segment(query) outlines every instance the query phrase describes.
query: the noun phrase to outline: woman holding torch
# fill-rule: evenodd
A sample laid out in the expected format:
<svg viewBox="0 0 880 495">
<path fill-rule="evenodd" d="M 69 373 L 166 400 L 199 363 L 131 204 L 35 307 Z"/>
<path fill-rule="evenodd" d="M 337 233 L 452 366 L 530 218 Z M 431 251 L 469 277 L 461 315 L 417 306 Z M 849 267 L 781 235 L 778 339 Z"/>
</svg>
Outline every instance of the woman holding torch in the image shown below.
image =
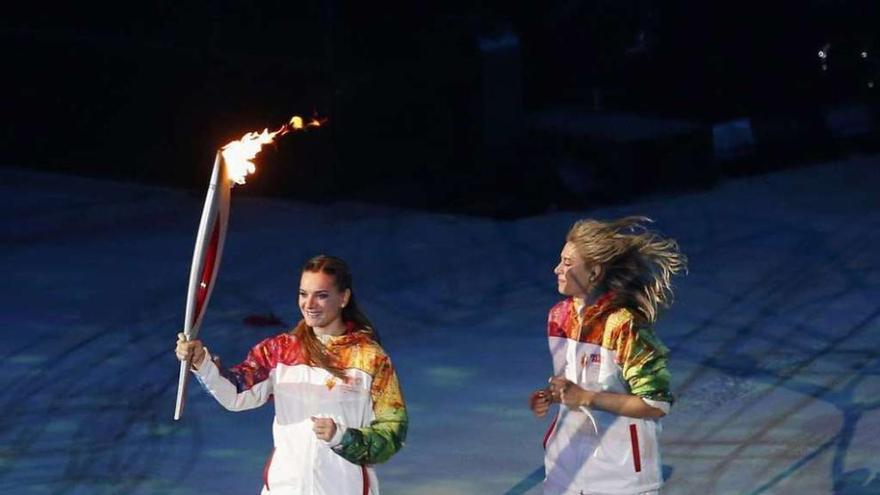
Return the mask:
<svg viewBox="0 0 880 495">
<path fill-rule="evenodd" d="M 293 330 L 262 341 L 251 350 L 243 362 L 222 373 L 200 340 L 186 341 L 182 334 L 178 336 L 176 352 L 178 360 L 192 362 L 192 371 L 218 402 L 228 410 L 237 411 L 258 407 L 274 396 L 275 416 L 273 427 L 274 448 L 264 471 L 262 495 L 325 494 L 379 494 L 378 485 L 372 465 L 386 461 L 403 446 L 407 430 L 407 412 L 392 363 L 379 344 L 375 330 L 355 302 L 349 268 L 341 259 L 322 255 L 310 259 L 302 269 L 298 301 L 303 318 Z"/>
<path fill-rule="evenodd" d="M 661 429 L 660 418 L 668 413 L 673 400 L 670 390 L 670 375 L 667 369 L 667 350 L 652 330 L 660 306 L 667 306 L 672 299 L 671 276 L 686 270 L 686 257 L 680 253 L 676 242 L 646 229 L 643 224 L 651 220 L 643 217 L 628 217 L 613 221 L 579 220 L 570 228 L 555 272 L 559 291 L 566 298 L 551 308 L 548 319 L 548 336 L 554 371 L 547 388 L 532 393 L 529 405 L 536 416 L 544 417 L 553 401 L 561 403 L 559 410 L 545 438 L 545 494 L 655 494 L 663 484 L 658 438 Z"/>
</svg>

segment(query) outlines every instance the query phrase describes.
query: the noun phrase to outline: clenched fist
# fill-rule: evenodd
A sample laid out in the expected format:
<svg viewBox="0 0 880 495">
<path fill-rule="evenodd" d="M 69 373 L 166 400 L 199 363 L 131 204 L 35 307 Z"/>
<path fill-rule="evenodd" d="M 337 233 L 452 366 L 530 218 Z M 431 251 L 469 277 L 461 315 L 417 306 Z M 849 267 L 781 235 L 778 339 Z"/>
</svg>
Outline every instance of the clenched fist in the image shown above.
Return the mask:
<svg viewBox="0 0 880 495">
<path fill-rule="evenodd" d="M 313 424 L 313 430 L 319 439 L 329 442 L 336 435 L 337 427 L 333 419 L 329 418 L 315 417 L 311 417 Z"/>
<path fill-rule="evenodd" d="M 529 406 L 535 416 L 542 417 L 546 415 L 551 403 L 551 396 L 548 389 L 542 389 L 532 393 L 529 398 Z"/>
</svg>

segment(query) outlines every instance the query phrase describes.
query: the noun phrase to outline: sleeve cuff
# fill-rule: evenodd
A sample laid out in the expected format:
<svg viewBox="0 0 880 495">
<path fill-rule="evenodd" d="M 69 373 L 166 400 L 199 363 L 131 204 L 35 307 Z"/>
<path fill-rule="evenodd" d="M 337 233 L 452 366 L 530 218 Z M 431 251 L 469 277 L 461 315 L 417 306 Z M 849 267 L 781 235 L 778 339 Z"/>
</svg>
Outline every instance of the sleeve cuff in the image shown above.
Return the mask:
<svg viewBox="0 0 880 495">
<path fill-rule="evenodd" d="M 344 423 L 340 418 L 336 416 L 331 417 L 336 425 L 336 431 L 333 437 L 328 441 L 321 440 L 329 447 L 332 448 L 338 447 L 341 443 L 347 429 L 346 425 Z"/>
<path fill-rule="evenodd" d="M 199 379 L 203 381 L 211 376 L 212 372 L 216 372 L 217 368 L 214 362 L 214 357 L 210 353 L 207 347 L 204 347 L 205 355 L 200 366 L 196 368 L 190 364 L 190 369 Z"/>
<path fill-rule="evenodd" d="M 668 414 L 670 410 L 671 404 L 668 402 L 649 399 L 642 397 L 641 399 L 648 405 L 657 409 L 661 410 L 664 414 Z"/>
</svg>

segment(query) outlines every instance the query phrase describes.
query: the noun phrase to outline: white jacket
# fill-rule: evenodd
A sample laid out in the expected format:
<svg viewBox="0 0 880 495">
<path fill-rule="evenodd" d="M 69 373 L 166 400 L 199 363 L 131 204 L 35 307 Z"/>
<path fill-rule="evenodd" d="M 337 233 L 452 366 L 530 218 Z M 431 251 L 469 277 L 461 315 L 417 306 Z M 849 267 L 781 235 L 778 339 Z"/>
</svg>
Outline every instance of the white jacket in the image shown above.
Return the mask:
<svg viewBox="0 0 880 495">
<path fill-rule="evenodd" d="M 276 410 L 273 426 L 274 449 L 266 463 L 262 495 L 379 495 L 378 482 L 371 464 L 383 462 L 401 447 L 406 434 L 407 418 L 396 375 L 388 357 L 376 343 L 363 332 L 351 332 L 332 339 L 327 345 L 345 367 L 346 381 L 339 380 L 326 370 L 306 364 L 298 340 L 290 334 L 283 334 L 266 340 L 255 346 L 243 363 L 223 373 L 211 359 L 206 359 L 195 373 L 199 380 L 221 405 L 232 412 L 262 406 L 273 396 Z M 318 439 L 312 429 L 312 417 L 330 417 L 337 423 L 337 434 L 329 443 Z"/>
<path fill-rule="evenodd" d="M 616 494 L 634 494 L 658 489 L 662 483 L 661 461 L 658 441 L 661 425 L 658 419 L 625 417 L 597 409 L 574 410 L 562 405 L 545 438 L 545 495 Z M 632 315 L 628 310 L 604 307 L 609 298 L 602 298 L 593 306 L 586 308 L 584 316 L 578 319 L 573 300 L 569 298 L 552 307 L 548 319 L 548 338 L 556 376 L 564 374 L 568 380 L 587 390 L 638 395 L 650 405 L 668 412 L 672 399 L 669 393 L 669 376 L 666 370 L 666 350 L 649 329 L 634 329 Z"/>
</svg>

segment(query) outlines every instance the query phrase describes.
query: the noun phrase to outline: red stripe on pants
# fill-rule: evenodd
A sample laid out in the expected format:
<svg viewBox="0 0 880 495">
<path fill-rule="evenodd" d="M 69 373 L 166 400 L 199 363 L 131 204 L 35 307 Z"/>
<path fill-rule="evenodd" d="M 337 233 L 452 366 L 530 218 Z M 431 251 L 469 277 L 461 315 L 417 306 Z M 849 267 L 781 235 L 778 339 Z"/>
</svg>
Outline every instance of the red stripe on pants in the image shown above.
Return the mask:
<svg viewBox="0 0 880 495">
<path fill-rule="evenodd" d="M 559 417 L 559 415 L 555 416 L 550 426 L 545 434 L 542 444 L 543 447 L 546 451 L 547 444 L 552 433 L 555 427 Z"/>
<path fill-rule="evenodd" d="M 362 465 L 361 468 L 362 468 L 363 488 L 363 495 L 368 495 L 369 493 L 369 478 L 368 474 L 367 469 L 366 467 Z"/>
<path fill-rule="evenodd" d="M 272 460 L 274 456 L 275 448 L 273 448 L 268 457 L 264 466 L 263 474 L 263 478 L 265 486 L 266 486 L 267 490 L 270 490 L 268 479 L 268 475 Z"/>
<path fill-rule="evenodd" d="M 638 437 L 637 428 L 635 424 L 631 424 L 629 428 L 630 428 L 630 432 L 633 455 L 633 460 L 635 472 L 641 472 L 641 466 Z"/>
</svg>

